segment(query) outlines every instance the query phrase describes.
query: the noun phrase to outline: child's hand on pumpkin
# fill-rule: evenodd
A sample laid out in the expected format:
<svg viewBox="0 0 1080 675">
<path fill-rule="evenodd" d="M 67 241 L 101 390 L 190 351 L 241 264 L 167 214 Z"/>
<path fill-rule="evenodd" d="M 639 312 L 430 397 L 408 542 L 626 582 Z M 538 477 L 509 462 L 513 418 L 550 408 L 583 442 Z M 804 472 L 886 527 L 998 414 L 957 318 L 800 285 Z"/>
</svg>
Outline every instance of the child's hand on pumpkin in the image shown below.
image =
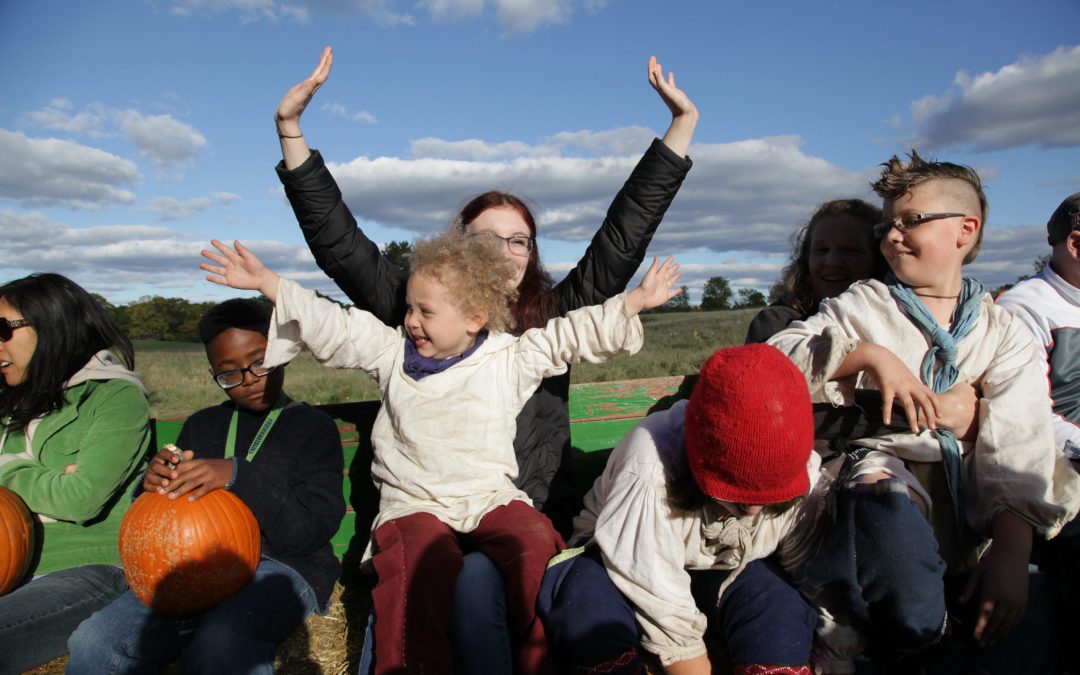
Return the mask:
<svg viewBox="0 0 1080 675">
<path fill-rule="evenodd" d="M 231 481 L 233 474 L 233 461 L 229 459 L 199 459 L 184 462 L 175 469 L 176 476 L 169 485 L 168 497 L 172 500 L 188 494 L 188 501 L 193 501 L 215 489 L 223 488 Z"/>
<path fill-rule="evenodd" d="M 194 456 L 193 451 L 181 451 L 175 446 L 167 443 L 150 462 L 144 475 L 142 486 L 144 491 L 164 494 L 171 481 L 177 477 L 176 467 L 184 460 L 191 460 Z"/>
</svg>

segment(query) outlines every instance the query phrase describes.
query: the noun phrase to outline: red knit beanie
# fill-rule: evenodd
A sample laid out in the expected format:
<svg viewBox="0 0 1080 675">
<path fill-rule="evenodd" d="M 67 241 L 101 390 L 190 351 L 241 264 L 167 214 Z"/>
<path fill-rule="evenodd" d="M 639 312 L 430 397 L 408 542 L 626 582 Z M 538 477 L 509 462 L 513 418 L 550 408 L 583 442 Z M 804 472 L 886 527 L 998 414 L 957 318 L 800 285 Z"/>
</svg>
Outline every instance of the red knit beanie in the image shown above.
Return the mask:
<svg viewBox="0 0 1080 675">
<path fill-rule="evenodd" d="M 812 408 L 804 375 L 776 348 L 762 343 L 718 350 L 705 363 L 686 409 L 685 423 L 685 444 L 690 467 L 700 488 L 712 498 L 747 505 L 762 505 L 783 502 L 805 494 L 809 488 L 807 465 L 814 441 Z"/>
</svg>

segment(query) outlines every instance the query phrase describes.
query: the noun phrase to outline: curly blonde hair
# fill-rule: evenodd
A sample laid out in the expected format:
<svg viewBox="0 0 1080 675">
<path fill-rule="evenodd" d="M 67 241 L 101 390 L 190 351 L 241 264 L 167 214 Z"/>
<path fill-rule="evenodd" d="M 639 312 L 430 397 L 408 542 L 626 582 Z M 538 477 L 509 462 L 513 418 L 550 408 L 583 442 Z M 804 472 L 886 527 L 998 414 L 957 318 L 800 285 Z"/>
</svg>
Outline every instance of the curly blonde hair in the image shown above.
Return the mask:
<svg viewBox="0 0 1080 675">
<path fill-rule="evenodd" d="M 485 310 L 488 318 L 485 326 L 488 330 L 506 332 L 512 331 L 515 324 L 510 307 L 517 297 L 517 290 L 512 286 L 515 273 L 513 264 L 505 255 L 505 244 L 497 238 L 488 236 L 469 236 L 457 228 L 452 227 L 443 233 L 417 239 L 414 244 L 410 263 L 411 275 L 424 274 L 445 287 L 451 300 L 466 316 Z"/>
</svg>

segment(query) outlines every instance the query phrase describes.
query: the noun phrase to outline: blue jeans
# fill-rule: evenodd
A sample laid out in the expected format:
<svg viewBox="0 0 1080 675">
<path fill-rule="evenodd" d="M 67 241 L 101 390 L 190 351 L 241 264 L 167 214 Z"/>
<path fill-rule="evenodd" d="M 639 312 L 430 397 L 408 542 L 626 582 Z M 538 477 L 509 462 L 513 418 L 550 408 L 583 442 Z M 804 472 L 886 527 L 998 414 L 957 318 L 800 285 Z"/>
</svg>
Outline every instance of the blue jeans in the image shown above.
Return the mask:
<svg viewBox="0 0 1080 675">
<path fill-rule="evenodd" d="M 201 614 L 184 617 L 170 617 L 154 612 L 141 603 L 130 591 L 83 623 L 70 637 L 67 673 L 156 673 L 179 656 L 183 672 L 214 673 L 273 673 L 277 645 L 286 637 L 316 608 L 317 600 L 309 584 L 291 567 L 265 557 L 260 562 L 252 581 L 237 593 Z"/>
<path fill-rule="evenodd" d="M 708 631 L 716 634 L 725 642 L 728 657 L 736 665 L 766 664 L 799 666 L 808 664 L 818 615 L 791 584 L 776 564 L 769 560 L 757 560 L 748 564 L 720 597 L 717 593 L 730 572 L 719 570 L 690 571 L 690 588 L 698 608 L 708 617 Z M 633 608 L 611 580 L 595 547 L 586 552 L 549 568 L 545 575 L 538 603 L 538 611 L 544 621 L 552 651 L 561 659 L 565 672 L 589 669 L 615 674 L 643 672 L 638 650 L 641 633 Z"/>
<path fill-rule="evenodd" d="M 18 673 L 46 662 L 65 653 L 68 637 L 82 621 L 121 595 L 127 588 L 121 568 L 111 565 L 89 565 L 47 574 L 33 579 L 0 598 L 0 674 Z"/>
<path fill-rule="evenodd" d="M 512 673 L 512 655 L 506 615 L 506 601 L 502 578 L 492 561 L 480 552 L 471 552 L 464 557 L 464 563 L 456 583 L 451 631 L 451 637 L 454 653 L 454 672 L 458 675 L 495 675 Z M 374 675 L 374 641 L 373 624 L 376 619 L 373 612 L 369 614 L 360 660 L 359 675 Z"/>
</svg>

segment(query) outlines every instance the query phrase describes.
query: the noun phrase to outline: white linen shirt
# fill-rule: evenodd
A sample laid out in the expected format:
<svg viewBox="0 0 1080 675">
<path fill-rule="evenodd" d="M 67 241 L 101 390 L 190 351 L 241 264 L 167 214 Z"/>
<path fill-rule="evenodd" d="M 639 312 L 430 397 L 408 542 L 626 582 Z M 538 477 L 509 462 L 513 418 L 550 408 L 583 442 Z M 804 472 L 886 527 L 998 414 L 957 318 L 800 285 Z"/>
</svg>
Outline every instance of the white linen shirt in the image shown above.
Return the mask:
<svg viewBox="0 0 1080 675">
<path fill-rule="evenodd" d="M 1005 509 L 1017 514 L 1049 539 L 1080 510 L 1080 479 L 1055 449 L 1045 368 L 1027 328 L 1005 309 L 995 306 L 988 293 L 982 301 L 976 326 L 958 344 L 959 381 L 970 381 L 981 393 L 978 414 L 979 429 L 976 443 L 959 442 L 964 457 L 968 522 L 977 532 L 989 537 L 994 519 Z M 770 338 L 768 342 L 785 353 L 806 376 L 813 401 L 850 405 L 854 388 L 879 388 L 866 370 L 851 378 L 831 380 L 839 365 L 860 341 L 887 347 L 917 376 L 931 340 L 903 312 L 884 283 L 873 280 L 856 283 L 841 295 L 823 301 L 817 313 Z M 941 462 L 940 446 L 931 431 L 918 434 L 902 433 L 859 439 L 855 443 L 904 459 L 922 462 Z"/>
<path fill-rule="evenodd" d="M 1054 403 L 1075 410 L 1078 404 L 1077 396 L 1080 385 L 1080 359 L 1075 350 L 1080 342 L 1080 290 L 1061 277 L 1047 264 L 1041 273 L 1018 283 L 998 298 L 997 305 L 1011 311 L 1024 322 L 1034 335 L 1036 348 L 1053 379 L 1062 385 L 1061 390 L 1053 390 Z M 1080 419 L 1055 412 L 1053 418 L 1056 446 L 1071 459 L 1080 459 Z"/>
<path fill-rule="evenodd" d="M 825 493 L 831 480 L 819 480 L 820 458 L 808 448 L 809 496 L 776 516 L 760 514 L 736 519 L 716 503 L 688 511 L 669 504 L 669 482 L 689 474 L 682 431 L 687 401 L 678 401 L 671 409 L 650 415 L 627 434 L 613 451 L 603 472 L 585 498 L 585 508 L 574 521 L 574 542 L 592 537 L 599 546 L 608 575 L 634 608 L 636 619 L 643 632 L 642 647 L 658 656 L 664 665 L 706 654 L 704 636 L 707 620 L 694 603 L 688 570 L 733 570 L 720 588 L 721 595 L 747 564 L 777 552 L 779 561 L 786 569 L 801 566 L 813 552 L 820 529 L 817 525 L 826 507 Z"/>
<path fill-rule="evenodd" d="M 305 344 L 319 362 L 331 367 L 362 369 L 377 381 L 382 403 L 371 434 L 374 453 L 372 476 L 381 498 L 372 529 L 390 520 L 419 512 L 429 513 L 459 533 L 472 532 L 486 513 L 515 499 L 531 504 L 529 497 L 512 483 L 518 472 L 513 446 L 518 412 L 543 378 L 564 372 L 569 364 L 584 360 L 598 363 L 622 351 L 637 352 L 644 341 L 640 318 L 626 316 L 624 293 L 602 304 L 574 310 L 518 337 L 493 331 L 474 353 L 443 371 L 416 381 L 403 372 L 405 329 L 388 327 L 369 313 L 355 308 L 346 309 L 284 278 L 279 285 L 264 361 L 266 366 L 281 365 L 297 355 Z"/>
</svg>

